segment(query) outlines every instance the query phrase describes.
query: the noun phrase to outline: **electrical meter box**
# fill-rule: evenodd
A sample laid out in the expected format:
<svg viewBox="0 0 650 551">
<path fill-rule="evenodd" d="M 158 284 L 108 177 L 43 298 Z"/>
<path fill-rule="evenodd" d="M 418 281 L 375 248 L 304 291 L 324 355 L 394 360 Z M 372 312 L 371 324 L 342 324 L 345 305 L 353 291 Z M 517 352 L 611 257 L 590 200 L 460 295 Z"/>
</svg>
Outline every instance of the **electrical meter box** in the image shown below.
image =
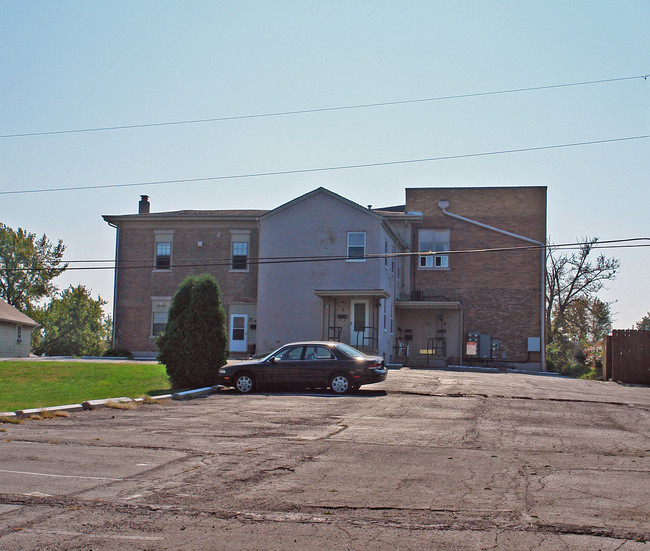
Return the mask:
<svg viewBox="0 0 650 551">
<path fill-rule="evenodd" d="M 478 332 L 474 332 L 470 331 L 467 335 L 466 348 L 466 355 L 469 357 L 473 357 L 478 356 L 479 350 L 480 335 Z"/>
<path fill-rule="evenodd" d="M 498 359 L 499 355 L 499 340 L 495 338 L 491 338 L 491 358 L 494 359 Z"/>
<path fill-rule="evenodd" d="M 479 354 L 480 358 L 485 359 L 489 359 L 491 356 L 491 339 L 490 335 L 485 334 L 481 334 L 479 342 Z"/>
</svg>

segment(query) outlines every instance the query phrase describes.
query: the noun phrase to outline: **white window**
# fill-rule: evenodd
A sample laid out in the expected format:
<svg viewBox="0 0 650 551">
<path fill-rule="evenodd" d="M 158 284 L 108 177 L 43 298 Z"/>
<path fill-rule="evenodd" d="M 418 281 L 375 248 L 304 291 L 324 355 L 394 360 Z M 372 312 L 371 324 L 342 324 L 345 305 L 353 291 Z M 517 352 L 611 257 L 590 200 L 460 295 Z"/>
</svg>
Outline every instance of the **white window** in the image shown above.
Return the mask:
<svg viewBox="0 0 650 551">
<path fill-rule="evenodd" d="M 389 247 L 388 242 L 389 241 L 385 240 L 384 245 L 384 264 L 386 269 L 388 269 L 389 263 L 389 258 L 388 253 Z"/>
<path fill-rule="evenodd" d="M 18 325 L 16 328 L 16 342 L 19 344 L 23 343 L 22 342 L 22 326 Z"/>
<path fill-rule="evenodd" d="M 348 261 L 365 261 L 366 249 L 366 232 L 348 232 L 347 247 L 347 257 Z"/>
<path fill-rule="evenodd" d="M 230 271 L 245 272 L 249 272 L 249 261 L 250 239 L 250 230 L 231 230 L 231 252 Z"/>
<path fill-rule="evenodd" d="M 239 242 L 233 241 L 232 244 L 231 269 L 234 270 L 248 270 L 248 242 Z"/>
<path fill-rule="evenodd" d="M 449 251 L 450 245 L 450 230 L 445 230 L 420 229 L 418 233 L 418 251 L 421 253 L 440 253 Z M 422 254 L 419 257 L 419 269 L 434 268 L 449 268 L 449 259 L 448 255 L 442 254 L 430 254 L 426 255 Z"/>
<path fill-rule="evenodd" d="M 152 297 L 152 306 L 151 329 L 151 336 L 154 337 L 163 332 L 165 329 L 168 319 L 168 312 L 171 302 L 171 297 Z"/>
<path fill-rule="evenodd" d="M 163 270 L 170 269 L 171 265 L 171 242 L 157 242 L 156 245 L 156 269 Z"/>
<path fill-rule="evenodd" d="M 171 268 L 172 249 L 173 239 L 173 231 L 156 230 L 154 231 L 155 237 L 154 262 L 154 270 L 170 270 Z"/>
</svg>

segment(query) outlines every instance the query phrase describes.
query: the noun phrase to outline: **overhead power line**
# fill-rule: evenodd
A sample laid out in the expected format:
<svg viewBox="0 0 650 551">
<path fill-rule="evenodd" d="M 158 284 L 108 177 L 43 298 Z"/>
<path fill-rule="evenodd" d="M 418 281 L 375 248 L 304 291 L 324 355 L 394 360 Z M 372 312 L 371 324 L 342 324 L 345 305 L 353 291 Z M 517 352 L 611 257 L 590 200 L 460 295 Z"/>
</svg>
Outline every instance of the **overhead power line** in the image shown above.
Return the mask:
<svg viewBox="0 0 650 551">
<path fill-rule="evenodd" d="M 364 256 L 364 260 L 382 260 L 386 258 L 409 258 L 415 256 L 456 255 L 494 253 L 524 251 L 538 251 L 542 249 L 577 249 L 588 242 L 576 243 L 550 244 L 544 247 L 540 245 L 528 245 L 505 247 L 454 250 L 444 251 L 412 251 L 397 253 L 369 253 Z M 341 261 L 349 260 L 348 255 L 314 255 L 310 256 L 286 257 L 261 257 L 248 259 L 248 265 L 305 263 Z M 600 241 L 594 244 L 593 249 L 640 248 L 650 247 L 650 237 L 639 237 Z M 205 268 L 227 266 L 231 265 L 231 257 L 226 258 L 215 258 L 208 261 L 204 259 L 186 259 L 173 265 L 174 268 Z M 130 264 L 124 261 L 119 266 L 119 270 L 130 269 L 152 269 L 152 259 L 138 259 L 131 261 L 137 263 Z M 113 264 L 109 266 L 68 267 L 66 271 L 95 270 L 112 270 L 116 268 Z M 65 263 L 84 263 L 88 262 L 105 263 L 114 263 L 114 260 L 70 260 Z M 27 272 L 39 271 L 39 268 L 23 267 L 12 270 L 16 271 Z"/>
<path fill-rule="evenodd" d="M 298 115 L 323 112 L 373 108 L 409 104 L 432 102 L 477 97 L 528 92 L 552 89 L 592 85 L 639 79 L 647 80 L 649 74 L 597 80 L 519 88 L 441 96 L 425 98 L 400 100 L 349 105 L 263 113 L 216 117 L 199 119 L 109 126 L 89 128 L 43 131 L 0 135 L 0 138 L 7 138 L 28 137 L 63 134 L 99 132 L 145 128 L 199 124 L 239 120 L 261 118 Z"/>
<path fill-rule="evenodd" d="M 482 152 L 413 159 L 336 166 L 313 168 L 228 175 L 208 177 L 127 183 L 55 188 L 45 188 L 26 190 L 0 191 L 0 195 L 10 195 L 34 193 L 60 192 L 144 186 L 164 185 L 238 179 L 310 173 L 398 165 L 489 156 L 547 150 L 581 146 L 637 140 L 650 138 L 650 134 L 624 137 L 561 144 Z"/>
</svg>

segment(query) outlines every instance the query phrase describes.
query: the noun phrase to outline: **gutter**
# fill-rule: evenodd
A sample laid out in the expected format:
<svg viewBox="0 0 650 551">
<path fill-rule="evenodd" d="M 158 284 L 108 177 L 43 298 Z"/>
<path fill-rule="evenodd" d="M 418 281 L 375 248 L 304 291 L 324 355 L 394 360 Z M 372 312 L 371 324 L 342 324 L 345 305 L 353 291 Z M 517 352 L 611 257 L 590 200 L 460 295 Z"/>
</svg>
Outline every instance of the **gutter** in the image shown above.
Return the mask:
<svg viewBox="0 0 650 551">
<path fill-rule="evenodd" d="M 445 200 L 439 200 L 438 206 L 446 216 L 468 223 L 520 240 L 537 245 L 541 246 L 541 307 L 540 340 L 541 364 L 542 371 L 546 371 L 545 319 L 545 298 L 546 294 L 545 283 L 546 244 L 527 237 L 485 224 L 450 212 L 446 210 L 449 206 L 449 201 Z"/>
</svg>

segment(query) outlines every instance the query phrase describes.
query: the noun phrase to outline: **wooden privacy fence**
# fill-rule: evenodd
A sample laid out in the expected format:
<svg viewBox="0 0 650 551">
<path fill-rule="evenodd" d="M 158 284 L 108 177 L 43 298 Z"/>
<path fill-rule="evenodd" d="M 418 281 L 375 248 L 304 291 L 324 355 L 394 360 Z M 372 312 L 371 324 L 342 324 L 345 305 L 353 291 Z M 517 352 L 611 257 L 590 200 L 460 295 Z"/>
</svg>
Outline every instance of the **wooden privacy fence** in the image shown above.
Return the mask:
<svg viewBox="0 0 650 551">
<path fill-rule="evenodd" d="M 614 330 L 611 336 L 607 336 L 604 354 L 603 376 L 605 380 L 612 380 L 626 383 L 650 385 L 650 331 L 622 330 Z"/>
</svg>

